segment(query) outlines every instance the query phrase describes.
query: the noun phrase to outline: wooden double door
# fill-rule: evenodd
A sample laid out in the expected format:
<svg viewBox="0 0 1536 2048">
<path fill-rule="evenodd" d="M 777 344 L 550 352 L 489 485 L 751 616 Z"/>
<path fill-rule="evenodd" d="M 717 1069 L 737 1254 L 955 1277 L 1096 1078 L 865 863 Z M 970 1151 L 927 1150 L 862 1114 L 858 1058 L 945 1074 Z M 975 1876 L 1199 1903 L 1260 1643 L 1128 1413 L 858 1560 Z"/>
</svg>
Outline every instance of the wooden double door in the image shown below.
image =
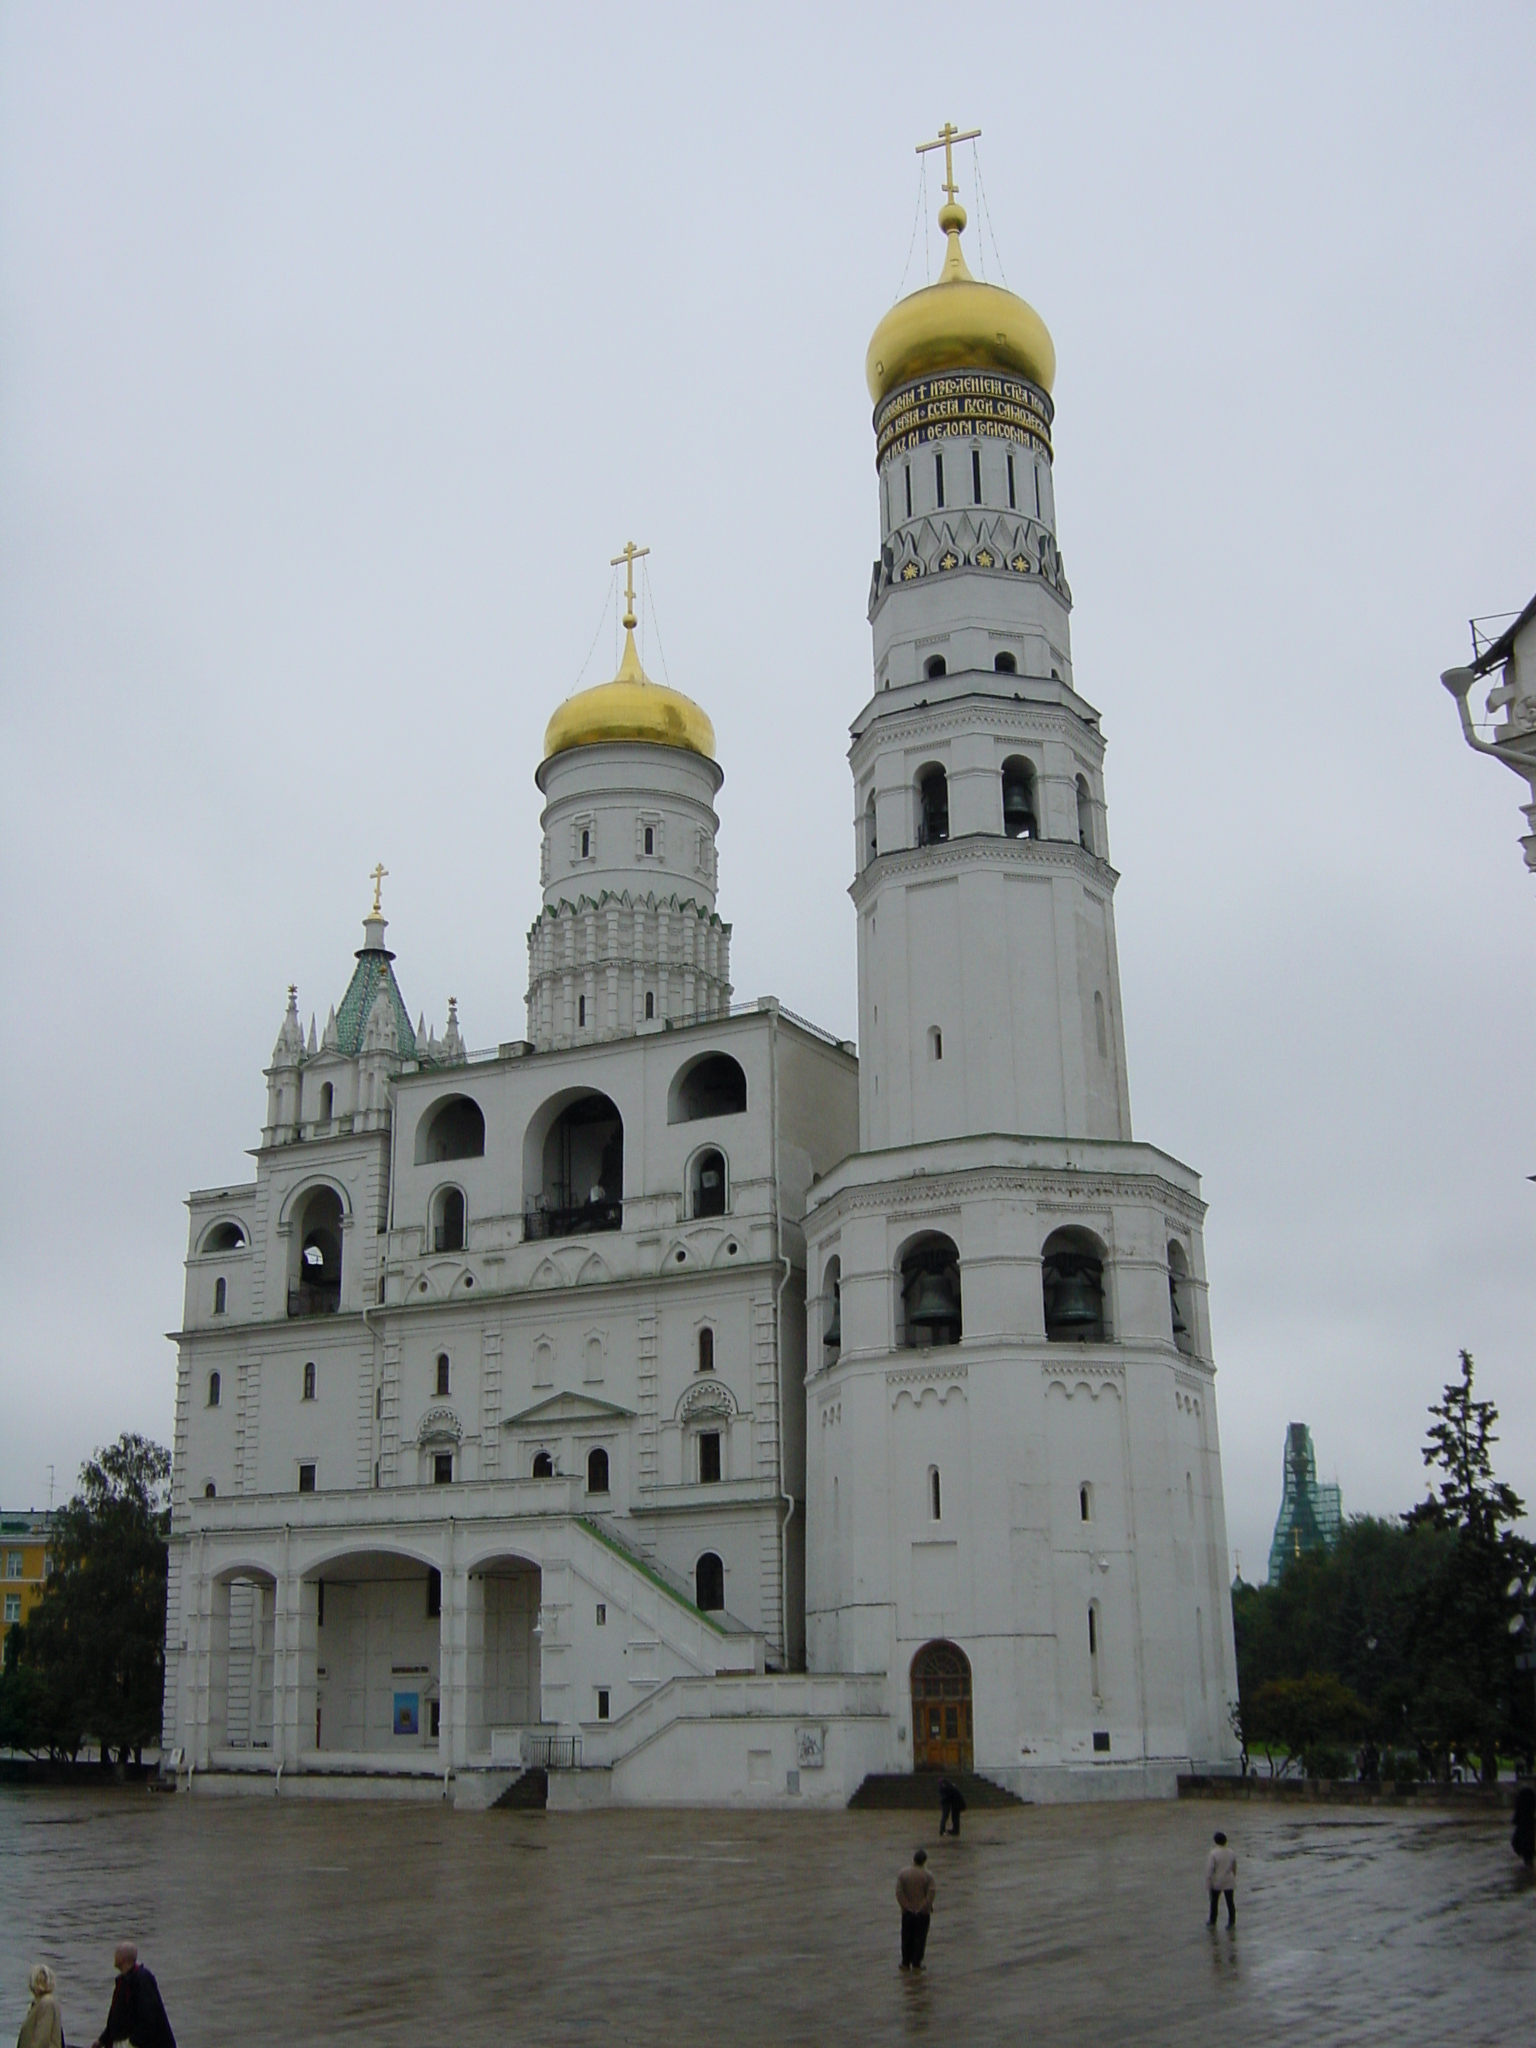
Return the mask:
<svg viewBox="0 0 1536 2048">
<path fill-rule="evenodd" d="M 936 1642 L 925 1646 L 912 1661 L 911 1673 L 914 1770 L 971 1770 L 974 1765 L 971 1667 L 963 1652 L 952 1643 Z"/>
</svg>

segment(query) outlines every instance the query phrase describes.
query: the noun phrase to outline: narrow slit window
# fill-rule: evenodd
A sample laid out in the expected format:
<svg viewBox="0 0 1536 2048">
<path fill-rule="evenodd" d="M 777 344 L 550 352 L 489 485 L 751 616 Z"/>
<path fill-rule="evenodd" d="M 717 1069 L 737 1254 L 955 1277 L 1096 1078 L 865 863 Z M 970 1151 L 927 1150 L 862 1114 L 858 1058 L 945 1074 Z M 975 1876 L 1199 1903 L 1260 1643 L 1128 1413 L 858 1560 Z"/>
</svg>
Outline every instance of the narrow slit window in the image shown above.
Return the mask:
<svg viewBox="0 0 1536 2048">
<path fill-rule="evenodd" d="M 591 845 L 591 837 L 590 830 L 583 828 L 580 838 L 581 857 L 584 859 L 590 857 Z"/>
<path fill-rule="evenodd" d="M 909 521 L 913 516 L 911 466 L 909 462 L 905 467 L 905 484 L 906 516 Z"/>
<path fill-rule="evenodd" d="M 941 1521 L 941 1482 L 938 1467 L 929 1467 L 929 1502 L 931 1519 L 936 1522 Z"/>
<path fill-rule="evenodd" d="M 701 1483 L 720 1483 L 722 1473 L 721 1440 L 720 1433 L 716 1431 L 702 1432 L 699 1439 L 699 1475 Z"/>
<path fill-rule="evenodd" d="M 215 1285 L 213 1311 L 215 1315 L 222 1315 L 226 1313 L 227 1299 L 227 1284 L 224 1277 L 218 1277 Z"/>
<path fill-rule="evenodd" d="M 578 1026 L 585 1026 L 587 1019 L 587 1000 L 584 994 L 578 997 Z"/>
<path fill-rule="evenodd" d="M 208 1382 L 207 1405 L 212 1408 L 219 1407 L 221 1399 L 221 1376 L 218 1371 L 214 1371 L 209 1374 Z"/>
<path fill-rule="evenodd" d="M 1039 466 L 1037 462 L 1034 467 L 1034 482 L 1036 513 L 1037 517 L 1043 517 Z"/>
<path fill-rule="evenodd" d="M 707 1326 L 700 1329 L 698 1336 L 698 1370 L 702 1373 L 713 1372 L 715 1363 L 714 1334 L 713 1328 Z"/>
<path fill-rule="evenodd" d="M 1096 1656 L 1098 1649 L 1097 1615 L 1095 1609 L 1090 1606 L 1088 1613 L 1088 1637 L 1090 1654 Z"/>
<path fill-rule="evenodd" d="M 979 506 L 982 502 L 982 486 L 981 463 L 979 448 L 972 447 L 972 466 L 973 502 Z"/>
<path fill-rule="evenodd" d="M 649 856 L 655 853 L 655 838 L 654 827 L 647 825 L 644 830 L 644 853 Z"/>
<path fill-rule="evenodd" d="M 302 1380 L 302 1398 L 306 1401 L 313 1401 L 316 1397 L 316 1366 L 314 1361 L 304 1363 Z"/>
<path fill-rule="evenodd" d="M 1083 1484 L 1079 1490 L 1080 1520 L 1086 1524 L 1092 1520 L 1092 1510 L 1091 1491 L 1089 1485 Z"/>
<path fill-rule="evenodd" d="M 606 1722 L 610 1717 L 610 1691 L 606 1688 L 598 1688 L 597 1693 L 597 1720 Z"/>
<path fill-rule="evenodd" d="M 655 997 L 653 991 L 646 991 L 644 1001 L 644 1015 L 646 1020 L 653 1020 L 655 1015 Z"/>
<path fill-rule="evenodd" d="M 1009 501 L 1010 509 L 1016 509 L 1016 487 L 1014 458 L 1011 450 L 1007 457 L 1007 474 Z"/>
<path fill-rule="evenodd" d="M 435 1394 L 439 1397 L 447 1397 L 450 1392 L 450 1375 L 451 1371 L 449 1355 L 440 1353 L 436 1360 L 435 1383 Z"/>
<path fill-rule="evenodd" d="M 935 457 L 936 503 L 939 508 L 943 508 L 945 504 L 945 491 L 943 457 L 942 452 L 936 452 Z"/>
</svg>

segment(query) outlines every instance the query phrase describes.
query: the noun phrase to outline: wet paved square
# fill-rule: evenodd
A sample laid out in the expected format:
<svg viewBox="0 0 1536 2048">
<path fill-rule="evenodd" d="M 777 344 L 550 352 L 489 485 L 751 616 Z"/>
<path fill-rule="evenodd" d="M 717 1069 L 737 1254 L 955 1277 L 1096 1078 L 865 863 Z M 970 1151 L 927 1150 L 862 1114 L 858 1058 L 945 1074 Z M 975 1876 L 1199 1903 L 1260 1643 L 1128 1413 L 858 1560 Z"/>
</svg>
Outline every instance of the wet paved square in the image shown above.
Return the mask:
<svg viewBox="0 0 1536 2048">
<path fill-rule="evenodd" d="M 958 1844 L 900 1814 L 656 1812 L 577 1816 L 462 1814 L 427 1808 L 3 1790 L 0 1800 L 0 2040 L 21 2024 L 28 1963 L 46 1958 L 59 1972 L 68 2039 L 88 2043 L 106 2015 L 113 1941 L 132 1934 L 160 1979 L 181 2048 L 307 2043 L 582 2044 L 1007 2042 L 1068 2043 L 1502 2043 L 1536 2033 L 1536 1894 L 1508 1849 L 1508 1817 L 1377 1810 L 1297 1813 L 1203 1802 L 971 1813 Z M 940 1894 L 923 1978 L 900 1974 L 894 1876 L 920 1837 L 929 1846 Z M 1207 1931 L 1202 1880 L 1205 1847 L 1220 1824 L 1240 1854 L 1237 1931 Z"/>
</svg>

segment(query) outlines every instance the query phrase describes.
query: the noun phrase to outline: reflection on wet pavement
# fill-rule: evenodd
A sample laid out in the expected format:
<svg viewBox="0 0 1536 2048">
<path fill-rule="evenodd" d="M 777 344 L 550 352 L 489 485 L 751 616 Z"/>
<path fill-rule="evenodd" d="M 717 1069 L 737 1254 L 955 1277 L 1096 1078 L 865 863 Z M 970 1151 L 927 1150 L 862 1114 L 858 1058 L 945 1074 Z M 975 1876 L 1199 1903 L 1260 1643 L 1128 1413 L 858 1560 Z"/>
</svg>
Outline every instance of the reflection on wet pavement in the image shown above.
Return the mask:
<svg viewBox="0 0 1536 2048">
<path fill-rule="evenodd" d="M 901 1814 L 620 1813 L 600 1815 L 458 1814 L 436 1807 L 0 1791 L 0 2038 L 21 2024 L 28 1965 L 46 1959 L 58 1971 L 68 2038 L 88 2042 L 107 2014 L 113 1942 L 131 1935 L 161 1981 L 181 2048 L 306 2043 L 596 2044 L 981 2042 L 1292 2043 L 1500 2043 L 1526 2037 L 1536 2005 L 1536 1892 L 1509 1851 L 1506 1815 L 1290 1812 L 1198 1802 L 975 1813 L 957 1844 Z M 894 1877 L 919 1837 L 928 1844 L 940 1892 L 924 1976 L 900 1974 Z M 1238 1929 L 1208 1931 L 1201 1885 L 1205 1847 L 1220 1824 L 1239 1850 Z"/>
</svg>

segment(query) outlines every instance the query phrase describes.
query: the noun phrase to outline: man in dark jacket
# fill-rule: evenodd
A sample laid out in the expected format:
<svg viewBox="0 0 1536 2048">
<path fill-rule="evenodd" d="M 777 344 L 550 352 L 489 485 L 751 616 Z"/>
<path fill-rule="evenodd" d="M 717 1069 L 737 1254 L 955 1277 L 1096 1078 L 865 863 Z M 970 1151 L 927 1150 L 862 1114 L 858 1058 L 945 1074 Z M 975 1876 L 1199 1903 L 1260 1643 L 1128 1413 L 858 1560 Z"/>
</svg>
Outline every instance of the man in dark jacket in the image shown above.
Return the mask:
<svg viewBox="0 0 1536 2048">
<path fill-rule="evenodd" d="M 114 1962 L 117 1973 L 108 2019 L 93 2048 L 112 2048 L 113 2043 L 126 2042 L 133 2048 L 175 2048 L 175 2042 L 154 1975 L 138 1963 L 136 1945 L 124 1941 L 115 1949 Z"/>
<path fill-rule="evenodd" d="M 947 1830 L 956 1836 L 960 1833 L 960 1817 L 966 1806 L 966 1802 L 958 1787 L 946 1777 L 940 1779 L 939 1788 L 941 1810 L 940 1833 L 941 1837 Z"/>
</svg>

